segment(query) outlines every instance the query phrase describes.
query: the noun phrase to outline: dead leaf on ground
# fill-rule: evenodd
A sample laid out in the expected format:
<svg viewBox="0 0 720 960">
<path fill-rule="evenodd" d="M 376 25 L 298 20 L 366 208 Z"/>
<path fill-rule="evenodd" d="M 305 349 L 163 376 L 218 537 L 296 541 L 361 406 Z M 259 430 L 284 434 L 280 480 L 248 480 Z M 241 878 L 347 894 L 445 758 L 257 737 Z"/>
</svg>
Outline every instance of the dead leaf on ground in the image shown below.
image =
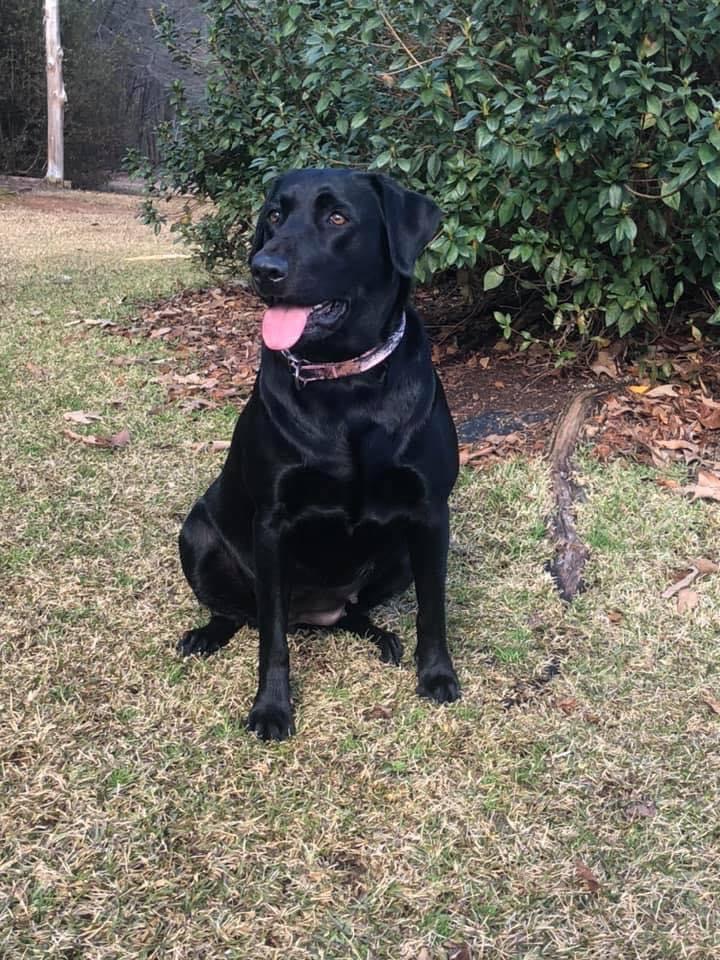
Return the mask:
<svg viewBox="0 0 720 960">
<path fill-rule="evenodd" d="M 229 449 L 231 445 L 231 441 L 219 440 L 213 441 L 187 442 L 184 445 L 193 452 L 198 453 L 213 453 L 223 451 Z"/>
<path fill-rule="evenodd" d="M 710 710 L 714 715 L 720 716 L 720 701 L 706 693 L 701 696 L 702 701 Z"/>
<path fill-rule="evenodd" d="M 685 588 L 678 592 L 677 597 L 677 609 L 678 613 L 684 613 L 696 607 L 699 602 L 699 595 L 696 591 Z"/>
<path fill-rule="evenodd" d="M 678 396 L 677 392 L 672 384 L 662 384 L 664 385 L 657 386 L 647 391 L 644 395 L 648 398 L 669 397 L 676 397 Z"/>
<path fill-rule="evenodd" d="M 696 580 L 699 575 L 698 569 L 693 566 L 690 570 L 688 574 L 675 582 L 661 593 L 661 599 L 670 599 L 677 594 L 691 585 Z"/>
<path fill-rule="evenodd" d="M 86 319 L 76 319 L 65 323 L 64 326 L 68 327 L 81 325 L 90 326 L 95 326 L 104 328 L 117 326 L 116 322 L 111 320 L 108 318 L 88 318 Z"/>
<path fill-rule="evenodd" d="M 98 413 L 90 411 L 77 410 L 75 411 L 70 411 L 63 414 L 63 419 L 72 422 L 79 424 L 86 425 L 102 419 L 102 416 Z"/>
<path fill-rule="evenodd" d="M 577 698 L 568 698 L 566 699 L 557 701 L 556 705 L 564 714 L 569 716 L 576 711 L 578 704 Z"/>
<path fill-rule="evenodd" d="M 696 568 L 701 575 L 711 574 L 720 571 L 720 565 L 713 561 L 706 558 L 697 558 L 691 562 L 691 565 Z"/>
<path fill-rule="evenodd" d="M 699 411 L 698 418 L 702 426 L 710 430 L 715 430 L 720 429 L 720 409 L 708 407 L 707 400 L 703 400 L 703 404 L 701 410 Z"/>
<path fill-rule="evenodd" d="M 123 447 L 129 445 L 131 438 L 128 429 L 124 429 L 109 438 L 110 445 L 114 447 Z"/>
<path fill-rule="evenodd" d="M 425 945 L 420 950 L 417 956 L 416 960 L 432 960 L 432 956 L 429 950 Z"/>
<path fill-rule="evenodd" d="M 697 455 L 699 452 L 699 445 L 686 440 L 678 439 L 673 439 L 663 440 L 661 439 L 656 441 L 657 446 L 666 449 L 676 451 L 680 450 L 692 452 Z"/>
<path fill-rule="evenodd" d="M 710 471 L 704 470 L 699 470 L 696 484 L 688 485 L 683 488 L 684 492 L 693 494 L 692 499 L 709 499 L 720 501 L 720 477 Z"/>
<path fill-rule="evenodd" d="M 601 882 L 588 865 L 583 862 L 579 857 L 575 861 L 575 872 L 577 880 L 584 884 L 588 891 L 593 894 L 597 893 L 601 886 Z"/>
<path fill-rule="evenodd" d="M 80 442 L 86 445 L 95 447 L 116 449 L 126 447 L 130 442 L 130 433 L 125 429 L 111 436 L 83 435 L 78 433 L 68 428 L 63 430 L 63 434 L 70 439 L 76 442 Z"/>
<path fill-rule="evenodd" d="M 604 375 L 612 379 L 617 379 L 619 375 L 618 367 L 615 360 L 610 354 L 608 350 L 603 349 L 598 351 L 596 359 L 589 369 L 598 376 Z"/>
</svg>

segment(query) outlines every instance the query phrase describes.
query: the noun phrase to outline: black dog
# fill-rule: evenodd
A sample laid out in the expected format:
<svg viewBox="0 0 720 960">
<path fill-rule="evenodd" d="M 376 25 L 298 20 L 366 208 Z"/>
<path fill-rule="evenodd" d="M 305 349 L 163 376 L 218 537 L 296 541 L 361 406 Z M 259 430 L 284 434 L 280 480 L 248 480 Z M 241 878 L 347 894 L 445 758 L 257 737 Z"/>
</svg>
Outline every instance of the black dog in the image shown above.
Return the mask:
<svg viewBox="0 0 720 960">
<path fill-rule="evenodd" d="M 425 331 L 407 302 L 414 262 L 439 225 L 440 211 L 432 202 L 380 175 L 336 170 L 291 171 L 274 182 L 260 216 L 250 260 L 254 284 L 269 307 L 264 316 L 262 362 L 252 395 L 237 422 L 230 451 L 220 476 L 194 506 L 180 533 L 180 551 L 184 572 L 197 597 L 213 613 L 209 624 L 186 634 L 177 646 L 182 654 L 210 654 L 225 645 L 243 623 L 256 623 L 259 629 L 259 689 L 247 723 L 261 738 L 283 740 L 293 731 L 286 632 L 292 624 L 332 625 L 369 637 L 380 649 L 383 660 L 398 663 L 403 652 L 398 638 L 370 622 L 366 611 L 414 582 L 418 604 L 416 653 L 419 694 L 444 703 L 459 698 L 459 686 L 446 643 L 445 588 L 448 541 L 448 498 L 458 471 L 457 438 L 442 388 L 433 369 Z"/>
</svg>

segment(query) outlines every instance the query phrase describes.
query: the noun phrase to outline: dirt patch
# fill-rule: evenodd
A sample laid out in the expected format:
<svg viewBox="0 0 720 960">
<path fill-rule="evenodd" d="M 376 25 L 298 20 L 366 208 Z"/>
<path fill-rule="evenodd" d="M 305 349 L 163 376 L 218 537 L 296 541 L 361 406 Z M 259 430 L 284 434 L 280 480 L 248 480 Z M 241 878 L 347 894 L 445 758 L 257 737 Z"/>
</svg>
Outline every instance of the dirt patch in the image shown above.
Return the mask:
<svg viewBox="0 0 720 960">
<path fill-rule="evenodd" d="M 10 192 L 9 201 L 19 209 L 35 212 L 63 216 L 72 216 L 95 217 L 99 220 L 109 217 L 137 218 L 140 200 L 138 196 L 111 192 L 75 191 L 55 189 L 45 189 L 36 191 Z M 162 204 L 161 213 L 168 216 L 170 223 L 185 213 L 185 202 L 181 197 Z"/>
<path fill-rule="evenodd" d="M 77 214 L 102 216 L 107 214 L 126 215 L 132 207 L 137 207 L 137 199 L 106 194 L 46 190 L 41 192 L 21 193 L 16 200 L 17 205 L 29 211 L 57 214 Z"/>
</svg>

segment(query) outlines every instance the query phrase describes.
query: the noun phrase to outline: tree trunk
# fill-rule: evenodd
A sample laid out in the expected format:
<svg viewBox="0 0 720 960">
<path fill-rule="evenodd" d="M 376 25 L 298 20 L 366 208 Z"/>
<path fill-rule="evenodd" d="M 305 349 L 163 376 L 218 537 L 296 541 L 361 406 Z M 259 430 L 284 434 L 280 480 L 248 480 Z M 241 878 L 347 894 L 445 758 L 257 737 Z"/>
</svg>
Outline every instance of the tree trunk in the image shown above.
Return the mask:
<svg viewBox="0 0 720 960">
<path fill-rule="evenodd" d="M 49 182 L 63 184 L 64 178 L 64 144 L 63 131 L 64 107 L 67 100 L 62 73 L 63 52 L 60 40 L 59 0 L 45 0 L 45 11 L 44 16 L 46 51 L 48 149 L 48 158 L 46 178 Z"/>
</svg>

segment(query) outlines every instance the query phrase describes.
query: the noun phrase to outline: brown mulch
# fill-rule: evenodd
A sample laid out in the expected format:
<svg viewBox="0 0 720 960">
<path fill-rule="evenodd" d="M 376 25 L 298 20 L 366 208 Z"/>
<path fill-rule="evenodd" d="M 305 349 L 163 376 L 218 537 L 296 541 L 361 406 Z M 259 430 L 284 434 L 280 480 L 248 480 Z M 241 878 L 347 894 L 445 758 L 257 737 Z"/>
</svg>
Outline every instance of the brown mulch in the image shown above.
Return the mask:
<svg viewBox="0 0 720 960">
<path fill-rule="evenodd" d="M 443 381 L 453 415 L 460 427 L 463 462 L 486 463 L 510 452 L 543 450 L 553 426 L 555 416 L 562 408 L 569 393 L 593 380 L 587 373 L 557 370 L 545 354 L 531 349 L 526 353 L 513 352 L 505 341 L 496 339 L 485 350 L 460 351 L 446 328 L 431 328 L 434 342 L 433 359 Z M 259 361 L 259 334 L 262 303 L 242 284 L 197 291 L 183 291 L 168 300 L 146 307 L 129 326 L 112 329 L 126 336 L 141 336 L 165 341 L 174 345 L 173 358 L 158 366 L 157 380 L 167 388 L 168 400 L 191 412 L 231 403 L 241 405 L 250 393 Z M 463 425 L 468 425 L 470 437 L 479 434 L 479 439 L 463 441 Z"/>
<path fill-rule="evenodd" d="M 144 336 L 169 342 L 174 346 L 174 358 L 159 366 L 157 380 L 166 387 L 169 401 L 180 403 L 182 409 L 190 411 L 214 408 L 229 403 L 242 404 L 250 394 L 259 362 L 259 338 L 260 304 L 242 286 L 194 291 L 182 291 L 168 300 L 146 307 L 130 327 L 119 328 L 118 332 L 127 336 Z"/>
<path fill-rule="evenodd" d="M 662 469 L 672 463 L 694 464 L 714 468 L 720 467 L 720 403 L 704 387 L 674 382 L 653 387 L 647 384 L 632 385 L 607 397 L 601 409 L 585 426 L 585 437 L 592 440 L 592 454 L 603 462 L 621 455 Z"/>
<path fill-rule="evenodd" d="M 479 467 L 516 452 L 539 453 L 547 448 L 556 420 L 571 395 L 600 383 L 611 384 L 615 379 L 629 381 L 604 397 L 598 413 L 587 422 L 582 435 L 600 460 L 627 455 L 660 468 L 678 460 L 715 471 L 720 465 L 720 393 L 720 352 L 694 342 L 668 341 L 654 348 L 653 365 L 623 365 L 613 352 L 601 349 L 590 368 L 557 368 L 548 352 L 536 344 L 522 354 L 497 337 L 478 350 L 459 349 L 455 335 L 456 319 L 443 326 L 438 319 L 442 311 L 436 307 L 429 328 L 433 343 L 433 356 L 460 432 L 462 462 Z M 168 400 L 191 412 L 229 404 L 242 405 L 251 392 L 259 360 L 259 334 L 262 303 L 242 284 L 197 291 L 183 291 L 168 300 L 146 307 L 130 325 L 113 330 L 127 336 L 140 336 L 172 343 L 173 356 L 157 365 L 157 380 L 166 387 Z M 647 377 L 662 370 L 674 383 L 655 384 Z M 429 306 L 428 291 L 419 291 L 420 306 Z M 456 302 L 447 313 L 458 315 L 462 304 Z"/>
</svg>

